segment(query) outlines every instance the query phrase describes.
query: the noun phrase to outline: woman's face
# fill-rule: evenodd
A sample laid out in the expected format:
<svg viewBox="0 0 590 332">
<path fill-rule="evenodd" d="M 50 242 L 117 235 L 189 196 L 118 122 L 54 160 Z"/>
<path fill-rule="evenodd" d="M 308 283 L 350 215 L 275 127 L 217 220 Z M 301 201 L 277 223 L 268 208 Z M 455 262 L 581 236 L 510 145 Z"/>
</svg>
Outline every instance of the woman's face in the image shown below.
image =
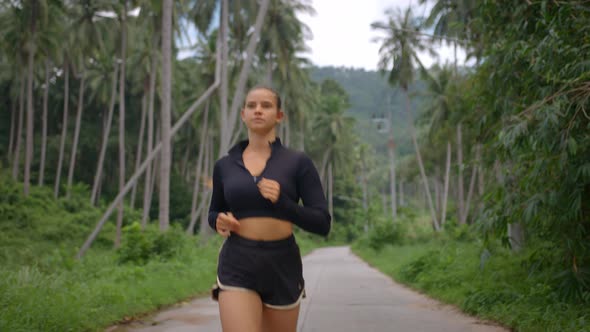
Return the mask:
<svg viewBox="0 0 590 332">
<path fill-rule="evenodd" d="M 277 98 L 273 92 L 263 88 L 251 90 L 246 97 L 245 105 L 241 112 L 241 117 L 248 129 L 261 134 L 265 134 L 274 129 L 277 124 L 283 119 L 283 112 L 277 108 Z"/>
</svg>

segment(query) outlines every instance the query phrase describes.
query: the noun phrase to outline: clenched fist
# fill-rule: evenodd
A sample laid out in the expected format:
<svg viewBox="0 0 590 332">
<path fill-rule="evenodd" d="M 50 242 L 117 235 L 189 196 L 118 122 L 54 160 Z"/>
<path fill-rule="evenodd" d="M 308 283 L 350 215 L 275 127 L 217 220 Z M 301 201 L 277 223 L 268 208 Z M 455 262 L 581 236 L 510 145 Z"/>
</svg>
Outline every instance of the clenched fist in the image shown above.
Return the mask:
<svg viewBox="0 0 590 332">
<path fill-rule="evenodd" d="M 239 229 L 240 225 L 238 221 L 231 212 L 223 213 L 225 212 L 220 212 L 217 217 L 216 222 L 216 227 L 217 231 L 221 236 L 226 237 L 230 236 L 230 232 L 234 232 Z"/>
<path fill-rule="evenodd" d="M 280 185 L 277 181 L 264 178 L 262 178 L 257 185 L 262 196 L 267 199 L 271 201 L 272 203 L 276 203 L 280 195 Z"/>
</svg>

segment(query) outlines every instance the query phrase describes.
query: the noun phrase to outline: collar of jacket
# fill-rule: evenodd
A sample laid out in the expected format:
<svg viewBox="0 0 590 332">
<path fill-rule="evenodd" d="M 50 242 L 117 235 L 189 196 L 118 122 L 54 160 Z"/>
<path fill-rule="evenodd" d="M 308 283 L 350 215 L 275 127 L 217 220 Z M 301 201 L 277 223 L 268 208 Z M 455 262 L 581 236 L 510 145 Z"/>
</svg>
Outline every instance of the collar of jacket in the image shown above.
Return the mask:
<svg viewBox="0 0 590 332">
<path fill-rule="evenodd" d="M 245 140 L 241 141 L 231 148 L 228 153 L 231 158 L 235 160 L 242 160 L 242 155 L 245 149 L 248 145 L 249 144 L 249 140 Z M 272 142 L 268 142 L 269 145 L 271 149 L 271 156 L 272 156 L 274 152 L 278 149 L 282 147 L 282 144 L 279 137 L 276 137 L 274 141 Z"/>
</svg>

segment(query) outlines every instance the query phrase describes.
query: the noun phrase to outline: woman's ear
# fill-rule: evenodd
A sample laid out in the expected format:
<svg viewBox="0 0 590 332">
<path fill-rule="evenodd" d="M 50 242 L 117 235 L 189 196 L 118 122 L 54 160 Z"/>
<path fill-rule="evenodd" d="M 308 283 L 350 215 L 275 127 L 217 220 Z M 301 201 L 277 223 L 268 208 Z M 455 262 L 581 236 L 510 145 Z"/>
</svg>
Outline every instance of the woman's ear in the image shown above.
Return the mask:
<svg viewBox="0 0 590 332">
<path fill-rule="evenodd" d="M 285 114 L 282 110 L 278 110 L 277 115 L 277 123 L 278 123 L 282 122 L 283 118 L 284 120 Z"/>
</svg>

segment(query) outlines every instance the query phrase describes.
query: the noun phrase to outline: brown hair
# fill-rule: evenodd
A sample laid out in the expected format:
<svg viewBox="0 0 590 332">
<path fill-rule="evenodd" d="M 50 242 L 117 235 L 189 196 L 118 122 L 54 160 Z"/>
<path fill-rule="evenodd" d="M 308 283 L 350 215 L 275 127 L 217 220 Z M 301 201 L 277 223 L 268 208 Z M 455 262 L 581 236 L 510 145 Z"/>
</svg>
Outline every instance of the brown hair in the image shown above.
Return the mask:
<svg viewBox="0 0 590 332">
<path fill-rule="evenodd" d="M 279 110 L 281 110 L 281 99 L 279 93 L 273 88 L 267 85 L 261 85 L 263 84 L 259 85 L 256 85 L 250 89 L 249 89 L 247 94 L 255 90 L 264 89 L 270 91 L 275 97 L 278 111 Z M 244 108 L 245 106 L 245 99 L 244 101 Z"/>
</svg>

